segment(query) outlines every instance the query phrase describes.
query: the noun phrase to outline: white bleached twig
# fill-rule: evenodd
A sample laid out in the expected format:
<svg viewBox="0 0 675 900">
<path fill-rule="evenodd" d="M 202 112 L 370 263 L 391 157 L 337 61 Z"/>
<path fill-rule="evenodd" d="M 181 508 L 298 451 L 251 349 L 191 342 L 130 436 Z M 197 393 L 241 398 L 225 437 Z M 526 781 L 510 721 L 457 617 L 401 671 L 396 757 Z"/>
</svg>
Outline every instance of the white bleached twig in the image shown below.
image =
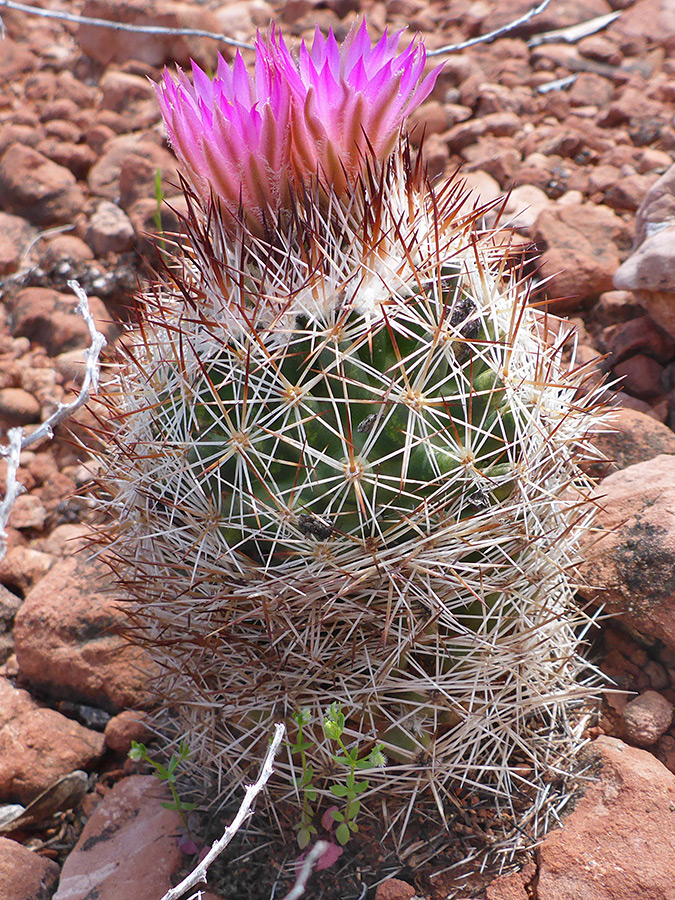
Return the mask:
<svg viewBox="0 0 675 900">
<path fill-rule="evenodd" d="M 621 15 L 620 11 L 593 18 L 587 21 L 563 28 L 553 30 L 540 35 L 533 36 L 528 42 L 528 46 L 532 48 L 548 43 L 556 43 L 561 42 L 574 43 L 605 28 L 613 22 Z"/>
<path fill-rule="evenodd" d="M 232 822 L 225 830 L 221 838 L 214 843 L 205 857 L 186 878 L 164 895 L 161 900 L 177 900 L 196 885 L 202 882 L 206 884 L 208 868 L 224 850 L 234 837 L 248 815 L 253 802 L 268 781 L 273 772 L 273 763 L 285 733 L 285 726 L 281 724 L 275 724 L 275 733 L 264 760 L 258 778 L 254 784 L 247 785 L 244 798 L 235 817 Z"/>
<path fill-rule="evenodd" d="M 329 846 L 328 841 L 318 841 L 312 848 L 307 855 L 299 872 L 295 883 L 290 891 L 282 900 L 298 900 L 305 891 L 308 879 L 320 857 L 325 853 Z"/>
<path fill-rule="evenodd" d="M 205 30 L 136 25 L 52 10 L 46 10 L 26 4 L 15 2 L 15 0 L 0 0 L 0 6 L 38 16 L 82 24 L 108 28 L 115 30 L 158 35 L 208 37 L 226 44 L 246 49 L 253 49 L 252 45 L 223 35 Z M 2 24 L 0 18 L 0 30 L 2 30 Z"/>
<path fill-rule="evenodd" d="M 427 51 L 427 57 L 431 57 L 447 53 L 455 52 L 482 43 L 487 43 L 513 30 L 543 12 L 550 2 L 550 0 L 542 0 L 538 4 L 519 17 L 513 20 L 505 25 L 490 32 L 462 42 L 445 46 L 431 51 Z"/>
<path fill-rule="evenodd" d="M 78 298 L 78 311 L 87 325 L 91 338 L 91 343 L 85 354 L 86 368 L 79 394 L 71 403 L 59 404 L 55 412 L 30 434 L 26 435 L 22 428 L 13 428 L 8 432 L 9 444 L 0 448 L 0 458 L 4 457 L 7 461 L 6 487 L 5 496 L 0 506 L 0 560 L 4 557 L 6 550 L 6 526 L 15 501 L 24 488 L 16 481 L 16 475 L 19 465 L 21 451 L 40 440 L 52 438 L 56 427 L 68 418 L 88 401 L 92 390 L 97 389 L 100 370 L 99 356 L 107 340 L 98 332 L 89 308 L 88 298 L 78 282 L 70 280 L 68 284 Z"/>
</svg>

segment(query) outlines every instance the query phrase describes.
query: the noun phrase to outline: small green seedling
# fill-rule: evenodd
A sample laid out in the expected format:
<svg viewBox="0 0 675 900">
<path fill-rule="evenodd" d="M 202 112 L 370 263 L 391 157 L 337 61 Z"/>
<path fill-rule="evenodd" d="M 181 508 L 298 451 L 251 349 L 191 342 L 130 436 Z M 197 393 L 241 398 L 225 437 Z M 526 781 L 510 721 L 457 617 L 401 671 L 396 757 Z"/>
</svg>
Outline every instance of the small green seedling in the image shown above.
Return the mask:
<svg viewBox="0 0 675 900">
<path fill-rule="evenodd" d="M 162 205 L 165 194 L 162 183 L 162 171 L 158 168 L 155 173 L 154 190 L 157 207 L 153 215 L 153 221 L 158 232 L 162 232 Z"/>
<path fill-rule="evenodd" d="M 154 187 L 154 191 L 156 203 L 156 208 L 153 214 L 153 222 L 156 230 L 159 235 L 163 233 L 162 210 L 162 205 L 164 200 L 165 194 L 162 182 L 162 172 L 160 168 L 155 171 Z M 158 241 L 158 246 L 161 253 L 165 254 L 167 251 L 166 243 L 161 236 Z"/>
<path fill-rule="evenodd" d="M 132 746 L 128 754 L 129 758 L 136 761 L 142 760 L 150 764 L 155 770 L 155 775 L 162 781 L 168 784 L 172 797 L 172 802 L 161 802 L 162 807 L 178 811 L 186 828 L 189 832 L 187 813 L 195 808 L 196 804 L 182 802 L 176 789 L 177 771 L 180 764 L 187 760 L 190 755 L 190 751 L 186 742 L 181 742 L 177 753 L 172 754 L 169 763 L 165 766 L 149 756 L 146 746 L 142 742 L 132 741 Z"/>
<path fill-rule="evenodd" d="M 298 726 L 298 733 L 295 743 L 291 744 L 291 752 L 300 755 L 302 772 L 299 782 L 296 778 L 296 786 L 302 797 L 302 804 L 300 821 L 296 827 L 298 831 L 297 839 L 299 848 L 303 851 L 308 845 L 312 836 L 318 832 L 313 821 L 315 811 L 313 805 L 316 800 L 317 792 L 312 783 L 314 772 L 313 767 L 308 763 L 307 754 L 313 747 L 313 741 L 309 740 L 303 730 L 310 723 L 311 715 L 309 710 L 305 708 L 293 713 L 292 718 Z"/>
<path fill-rule="evenodd" d="M 345 725 L 345 718 L 339 702 L 332 702 L 324 719 L 323 726 L 326 737 L 336 742 L 342 752 L 331 757 L 339 765 L 345 766 L 348 770 L 344 783 L 336 783 L 330 787 L 330 791 L 336 798 L 346 801 L 343 812 L 336 809 L 331 813 L 334 820 L 339 823 L 336 832 L 336 839 L 342 847 L 348 842 L 352 834 L 358 831 L 357 818 L 361 804 L 358 796 L 368 789 L 369 783 L 368 779 L 356 780 L 355 771 L 384 766 L 386 762 L 382 744 L 378 743 L 366 757 L 359 759 L 358 744 L 348 750 L 342 739 Z"/>
</svg>

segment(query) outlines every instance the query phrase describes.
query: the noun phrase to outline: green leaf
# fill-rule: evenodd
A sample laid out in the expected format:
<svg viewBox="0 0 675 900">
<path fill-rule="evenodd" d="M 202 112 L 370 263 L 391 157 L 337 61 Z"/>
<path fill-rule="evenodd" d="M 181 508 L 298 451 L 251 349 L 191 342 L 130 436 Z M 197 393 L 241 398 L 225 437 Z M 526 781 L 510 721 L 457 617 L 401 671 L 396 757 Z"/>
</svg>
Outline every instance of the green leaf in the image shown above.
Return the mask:
<svg viewBox="0 0 675 900">
<path fill-rule="evenodd" d="M 361 807 L 360 801 L 356 800 L 351 800 L 349 807 L 349 814 L 350 820 L 354 820 L 356 818 Z"/>
<path fill-rule="evenodd" d="M 336 838 L 340 845 L 344 846 L 348 842 L 350 838 L 350 829 L 344 822 L 337 826 L 339 827 L 336 830 Z"/>
<path fill-rule="evenodd" d="M 354 833 L 358 832 L 359 828 L 357 823 L 353 820 L 348 823 L 348 826 L 352 833 Z"/>
<path fill-rule="evenodd" d="M 310 842 L 311 838 L 311 834 L 309 828 L 305 827 L 301 827 L 298 832 L 297 838 L 297 842 L 300 850 L 304 850 Z"/>
<path fill-rule="evenodd" d="M 333 795 L 337 797 L 342 798 L 346 797 L 348 793 L 348 789 L 345 785 L 339 784 L 335 784 L 330 787 L 330 791 Z"/>
<path fill-rule="evenodd" d="M 339 810 L 335 809 L 331 810 L 331 815 L 333 819 L 337 822 L 343 822 L 344 820 L 344 815 Z"/>
<path fill-rule="evenodd" d="M 355 794 L 359 794 L 364 792 L 369 786 L 369 782 L 367 781 L 363 781 L 355 783 L 353 787 Z"/>
<path fill-rule="evenodd" d="M 305 795 L 310 802 L 314 802 L 317 797 L 317 790 L 313 787 L 308 787 L 304 789 Z"/>
<path fill-rule="evenodd" d="M 169 772 L 167 770 L 162 764 L 156 761 L 152 760 L 148 760 L 155 768 L 157 772 L 158 777 L 167 782 L 170 778 Z"/>
<path fill-rule="evenodd" d="M 332 740 L 336 740 L 340 738 L 342 731 L 336 723 L 329 719 L 325 719 L 323 724 L 324 732 L 327 738 Z"/>
</svg>

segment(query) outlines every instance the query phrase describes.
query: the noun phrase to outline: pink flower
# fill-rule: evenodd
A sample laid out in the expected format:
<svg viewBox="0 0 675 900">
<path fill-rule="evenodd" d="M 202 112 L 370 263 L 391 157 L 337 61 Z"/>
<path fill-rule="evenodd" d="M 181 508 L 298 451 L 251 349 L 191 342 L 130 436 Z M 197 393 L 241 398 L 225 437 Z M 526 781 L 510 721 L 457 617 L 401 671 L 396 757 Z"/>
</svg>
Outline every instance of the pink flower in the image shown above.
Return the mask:
<svg viewBox="0 0 675 900">
<path fill-rule="evenodd" d="M 234 215 L 240 204 L 248 217 L 260 222 L 289 204 L 291 195 L 316 176 L 339 192 L 357 176 L 370 149 L 379 161 L 391 152 L 404 118 L 430 94 L 440 69 L 422 77 L 427 55 L 422 44 L 413 44 L 396 56 L 401 34 L 385 35 L 372 47 L 364 21 L 359 28 L 354 26 L 340 47 L 331 31 L 326 39 L 317 28 L 310 51 L 303 42 L 297 59 L 290 53 L 280 33 L 272 25 L 265 39 L 257 36 L 255 74 L 250 76 L 239 53 L 231 69 L 220 56 L 213 81 L 193 62 L 193 85 L 179 69 L 177 82 L 166 71 L 157 91 L 169 137 L 195 188 L 207 199 L 211 189 Z"/>
<path fill-rule="evenodd" d="M 213 81 L 193 62 L 193 85 L 179 68 L 177 82 L 165 71 L 163 80 L 157 89 L 161 109 L 171 142 L 195 189 L 207 200 L 211 191 L 220 198 L 231 213 L 236 214 L 240 206 L 258 218 L 287 204 L 289 198 L 290 146 L 290 91 L 279 73 L 272 69 L 259 41 L 257 46 L 255 78 L 251 77 L 239 52 L 231 69 L 220 55 L 217 70 Z"/>
<path fill-rule="evenodd" d="M 387 33 L 372 47 L 364 20 L 359 28 L 353 26 L 340 48 L 331 29 L 326 39 L 317 27 L 310 51 L 303 40 L 297 63 L 286 48 L 282 36 L 271 29 L 266 46 L 277 70 L 283 73 L 293 95 L 291 118 L 293 133 L 293 163 L 295 180 L 299 182 L 316 173 L 339 190 L 359 173 L 369 148 L 380 161 L 392 151 L 399 130 L 406 116 L 429 96 L 440 70 L 440 66 L 422 79 L 427 53 L 422 44 L 412 44 L 396 57 L 401 31 L 389 37 Z"/>
</svg>

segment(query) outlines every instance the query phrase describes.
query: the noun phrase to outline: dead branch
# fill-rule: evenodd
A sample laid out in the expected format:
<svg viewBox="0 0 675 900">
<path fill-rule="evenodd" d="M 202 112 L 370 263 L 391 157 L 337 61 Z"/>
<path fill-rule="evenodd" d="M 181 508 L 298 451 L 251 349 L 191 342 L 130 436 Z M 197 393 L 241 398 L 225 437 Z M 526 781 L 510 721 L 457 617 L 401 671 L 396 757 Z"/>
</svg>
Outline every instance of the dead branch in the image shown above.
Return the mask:
<svg viewBox="0 0 675 900">
<path fill-rule="evenodd" d="M 273 762 L 285 733 L 285 725 L 276 723 L 274 736 L 266 755 L 258 778 L 255 783 L 246 787 L 245 796 L 233 821 L 225 830 L 221 838 L 214 843 L 205 857 L 186 878 L 164 895 L 161 900 L 177 900 L 196 885 L 200 883 L 207 883 L 208 868 L 223 851 L 231 841 L 249 814 L 253 802 L 268 781 L 273 771 Z"/>
<path fill-rule="evenodd" d="M 0 0 L 0 6 L 34 15 L 75 23 L 108 28 L 114 30 L 148 34 L 178 36 L 189 36 L 210 38 L 229 45 L 245 49 L 254 49 L 252 45 L 220 34 L 198 29 L 191 29 L 173 28 L 158 26 L 147 26 L 116 22 L 99 18 L 87 17 L 81 15 L 52 10 L 46 10 L 11 0 Z M 0 37 L 4 37 L 4 28 L 0 17 Z"/>
<path fill-rule="evenodd" d="M 7 467 L 5 496 L 0 506 L 0 560 L 5 556 L 7 544 L 6 526 L 15 501 L 24 488 L 16 480 L 22 450 L 41 440 L 53 438 L 55 428 L 68 418 L 88 401 L 92 390 L 96 390 L 100 372 L 100 354 L 106 342 L 102 334 L 97 331 L 95 323 L 90 311 L 86 294 L 76 281 L 69 281 L 68 285 L 78 297 L 78 310 L 88 327 L 91 338 L 91 345 L 85 352 L 86 369 L 79 394 L 71 403 L 59 404 L 55 412 L 30 434 L 26 435 L 23 428 L 13 428 L 8 432 L 9 444 L 0 448 L 0 458 L 7 458 Z"/>
<path fill-rule="evenodd" d="M 522 15 L 503 26 L 490 32 L 456 44 L 447 45 L 427 52 L 427 57 L 431 57 L 449 53 L 456 52 L 477 44 L 490 42 L 504 35 L 533 18 L 537 15 L 544 11 L 549 4 L 550 0 L 541 0 L 541 2 Z"/>
</svg>

